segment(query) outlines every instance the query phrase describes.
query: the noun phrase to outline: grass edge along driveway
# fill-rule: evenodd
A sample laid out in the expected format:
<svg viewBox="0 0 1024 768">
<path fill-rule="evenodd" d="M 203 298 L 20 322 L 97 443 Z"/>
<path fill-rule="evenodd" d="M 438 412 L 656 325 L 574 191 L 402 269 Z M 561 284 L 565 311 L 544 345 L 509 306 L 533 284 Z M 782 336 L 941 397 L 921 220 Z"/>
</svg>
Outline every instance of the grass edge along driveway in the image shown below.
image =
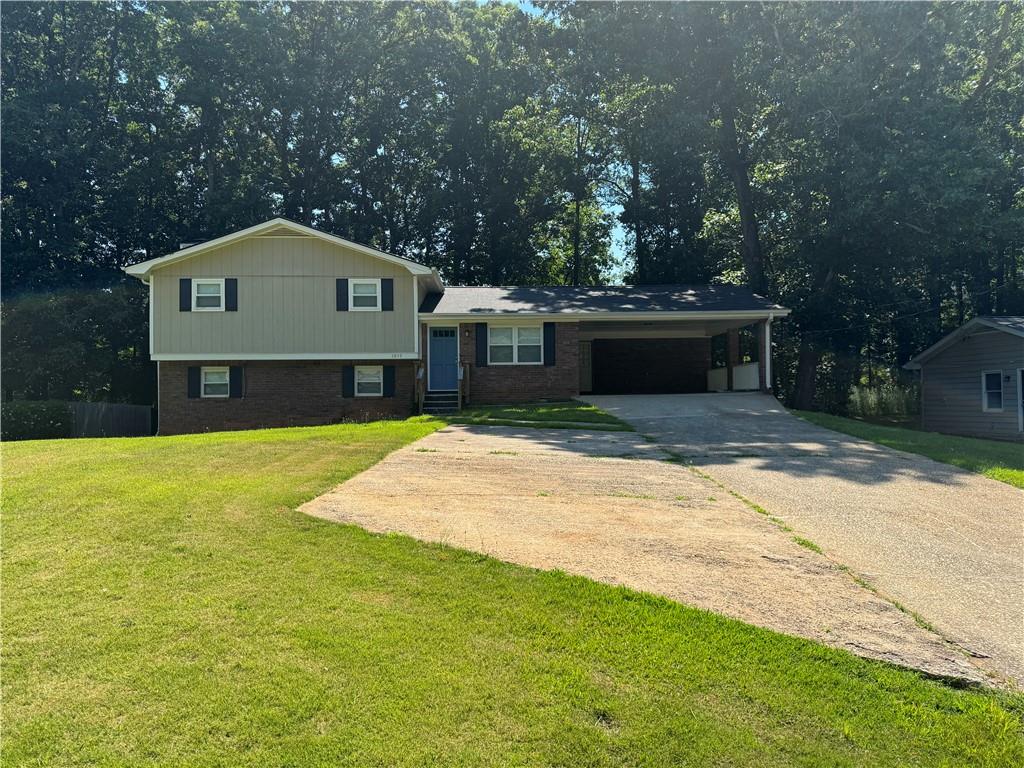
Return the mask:
<svg viewBox="0 0 1024 768">
<path fill-rule="evenodd" d="M 153 438 L 24 442 L 4 445 L 3 761 L 5 765 L 159 764 L 506 765 L 510 764 L 665 765 L 1013 765 L 1024 759 L 1020 696 L 990 691 L 959 690 L 910 672 L 653 597 L 556 572 L 539 572 L 450 548 L 315 520 L 295 511 L 296 506 L 439 426 L 437 421 L 412 421 Z"/>
<path fill-rule="evenodd" d="M 948 435 L 905 428 L 879 425 L 818 412 L 791 410 L 793 414 L 819 426 L 906 452 L 921 455 L 1024 489 L 1024 444 L 1011 442 Z"/>
</svg>

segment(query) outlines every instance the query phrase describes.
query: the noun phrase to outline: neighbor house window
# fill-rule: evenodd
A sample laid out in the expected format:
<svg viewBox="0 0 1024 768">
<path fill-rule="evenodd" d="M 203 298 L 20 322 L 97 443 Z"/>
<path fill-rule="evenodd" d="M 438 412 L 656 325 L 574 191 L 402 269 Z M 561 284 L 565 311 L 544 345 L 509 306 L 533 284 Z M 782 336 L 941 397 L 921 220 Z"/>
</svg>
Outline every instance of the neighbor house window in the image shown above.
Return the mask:
<svg viewBox="0 0 1024 768">
<path fill-rule="evenodd" d="M 201 397 L 206 398 L 226 398 L 230 396 L 229 375 L 229 367 L 203 367 L 201 370 Z"/>
<path fill-rule="evenodd" d="M 358 397 L 378 397 L 383 396 L 383 366 L 356 366 L 354 374 L 355 384 L 355 395 Z"/>
<path fill-rule="evenodd" d="M 498 326 L 489 328 L 489 364 L 542 364 L 542 332 L 540 326 L 509 327 Z"/>
<path fill-rule="evenodd" d="M 192 307 L 193 311 L 224 311 L 224 279 L 192 279 L 193 294 Z"/>
<path fill-rule="evenodd" d="M 361 311 L 380 311 L 381 307 L 380 300 L 380 279 L 349 279 L 349 304 L 350 310 Z"/>
<path fill-rule="evenodd" d="M 1003 411 L 1002 381 L 1002 371 L 987 371 L 982 373 L 982 385 L 983 411 Z"/>
</svg>

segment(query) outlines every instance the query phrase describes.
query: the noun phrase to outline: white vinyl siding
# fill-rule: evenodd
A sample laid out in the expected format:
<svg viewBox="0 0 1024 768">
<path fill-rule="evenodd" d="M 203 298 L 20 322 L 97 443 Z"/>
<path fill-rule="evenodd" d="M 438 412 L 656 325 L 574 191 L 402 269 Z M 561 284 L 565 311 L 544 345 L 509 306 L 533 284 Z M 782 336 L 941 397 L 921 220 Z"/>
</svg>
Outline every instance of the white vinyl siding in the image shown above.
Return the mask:
<svg viewBox="0 0 1024 768">
<path fill-rule="evenodd" d="M 230 394 L 230 372 L 228 367 L 202 367 L 201 372 L 201 398 L 227 398 Z"/>
<path fill-rule="evenodd" d="M 379 397 L 383 396 L 383 366 L 356 366 L 354 373 L 354 385 L 356 397 Z"/>
<path fill-rule="evenodd" d="M 311 359 L 348 354 L 350 359 L 415 357 L 417 349 L 414 277 L 404 267 L 319 240 L 305 237 L 253 237 L 154 271 L 153 276 L 153 355 L 174 355 L 173 359 L 196 360 L 195 355 L 205 355 L 207 360 L 247 359 L 251 356 Z M 222 279 L 225 275 L 238 278 L 239 311 L 227 312 L 179 312 L 179 277 Z M 337 311 L 336 280 L 354 276 L 394 279 L 394 311 Z"/>
<path fill-rule="evenodd" d="M 542 326 L 488 326 L 488 361 L 490 365 L 538 365 L 543 363 L 543 341 Z"/>
<path fill-rule="evenodd" d="M 1002 371 L 982 371 L 982 410 L 985 412 L 999 412 L 1003 411 Z"/>
</svg>

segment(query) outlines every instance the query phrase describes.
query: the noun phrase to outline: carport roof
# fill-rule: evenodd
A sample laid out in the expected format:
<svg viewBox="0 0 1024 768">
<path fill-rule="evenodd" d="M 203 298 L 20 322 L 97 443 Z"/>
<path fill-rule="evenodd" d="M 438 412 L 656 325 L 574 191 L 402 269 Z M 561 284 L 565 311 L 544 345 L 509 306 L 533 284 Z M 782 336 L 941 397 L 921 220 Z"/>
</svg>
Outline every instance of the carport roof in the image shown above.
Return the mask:
<svg viewBox="0 0 1024 768">
<path fill-rule="evenodd" d="M 712 312 L 786 315 L 790 311 L 740 286 L 728 285 L 641 285 L 637 286 L 516 286 L 494 287 L 446 286 L 444 293 L 429 293 L 421 304 L 420 312 L 429 315 L 506 315 L 582 314 L 679 313 Z"/>
</svg>

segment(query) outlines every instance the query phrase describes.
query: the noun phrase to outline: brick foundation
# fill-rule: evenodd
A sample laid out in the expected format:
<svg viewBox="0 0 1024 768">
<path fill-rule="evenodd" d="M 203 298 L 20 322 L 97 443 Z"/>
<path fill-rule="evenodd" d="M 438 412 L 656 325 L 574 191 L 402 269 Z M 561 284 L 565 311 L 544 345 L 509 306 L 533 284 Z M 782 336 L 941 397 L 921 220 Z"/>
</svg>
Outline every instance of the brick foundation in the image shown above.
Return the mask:
<svg viewBox="0 0 1024 768">
<path fill-rule="evenodd" d="M 498 404 L 571 399 L 579 395 L 579 362 L 578 323 L 558 322 L 556 326 L 555 341 L 555 366 L 533 365 L 509 365 L 476 367 L 476 324 L 464 323 L 459 326 L 460 361 L 470 366 L 469 397 L 470 404 Z"/>
<path fill-rule="evenodd" d="M 406 418 L 414 412 L 414 361 L 259 361 L 237 362 L 224 360 L 197 362 L 159 362 L 159 433 L 164 435 L 199 432 L 294 426 L 308 426 L 344 422 L 358 422 L 389 418 Z M 244 365 L 244 396 L 240 398 L 187 398 L 187 372 L 190 365 L 225 366 Z M 387 398 L 346 398 L 342 396 L 342 368 L 346 365 L 383 365 L 395 365 L 395 396 Z"/>
</svg>

